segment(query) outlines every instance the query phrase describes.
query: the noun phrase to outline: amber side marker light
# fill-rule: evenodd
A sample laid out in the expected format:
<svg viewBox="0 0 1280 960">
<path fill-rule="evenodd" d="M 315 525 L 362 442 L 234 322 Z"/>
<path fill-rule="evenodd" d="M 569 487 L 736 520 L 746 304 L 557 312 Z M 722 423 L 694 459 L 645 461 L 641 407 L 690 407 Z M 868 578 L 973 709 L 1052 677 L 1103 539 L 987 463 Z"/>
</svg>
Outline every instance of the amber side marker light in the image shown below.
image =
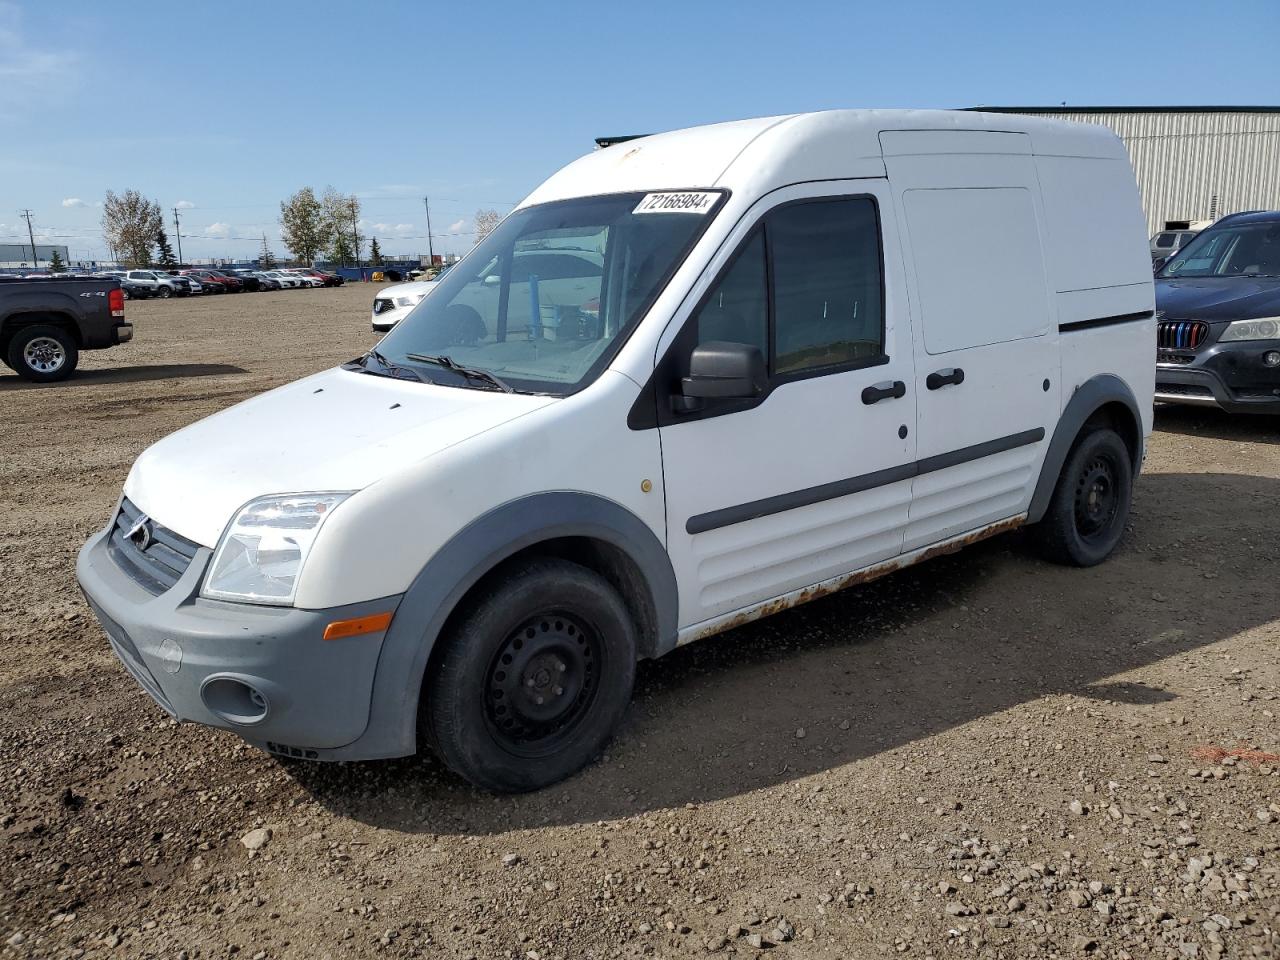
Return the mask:
<svg viewBox="0 0 1280 960">
<path fill-rule="evenodd" d="M 333 622 L 327 625 L 322 638 L 327 641 L 346 638 L 384 631 L 389 627 L 393 614 L 388 612 Z"/>
</svg>

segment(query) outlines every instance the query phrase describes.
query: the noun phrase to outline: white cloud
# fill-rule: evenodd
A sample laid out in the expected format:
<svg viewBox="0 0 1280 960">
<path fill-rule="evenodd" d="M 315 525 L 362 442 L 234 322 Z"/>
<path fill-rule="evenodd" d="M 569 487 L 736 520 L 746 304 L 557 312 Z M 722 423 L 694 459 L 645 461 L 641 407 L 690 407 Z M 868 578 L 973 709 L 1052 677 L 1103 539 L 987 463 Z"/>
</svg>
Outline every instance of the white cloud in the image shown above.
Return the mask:
<svg viewBox="0 0 1280 960">
<path fill-rule="evenodd" d="M 18 5 L 0 0 L 0 88 L 5 94 L 0 100 L 0 116 L 13 116 L 29 108 L 44 109 L 49 106 L 51 98 L 58 98 L 75 84 L 77 55 L 69 52 L 45 49 L 25 35 L 22 26 L 22 11 Z"/>
<path fill-rule="evenodd" d="M 466 222 L 465 219 L 461 219 L 451 224 L 447 228 L 449 233 L 456 233 L 463 232 L 466 226 Z"/>
<path fill-rule="evenodd" d="M 400 223 L 395 225 L 394 232 L 404 235 L 412 232 L 415 228 L 413 224 L 407 223 Z"/>
<path fill-rule="evenodd" d="M 65 208 L 79 208 L 88 206 L 83 199 L 72 197 L 74 198 L 66 198 L 61 201 L 61 206 Z"/>
<path fill-rule="evenodd" d="M 196 206 L 193 202 L 186 200 L 180 200 L 174 205 L 179 209 L 190 209 Z"/>
<path fill-rule="evenodd" d="M 207 237 L 213 239 L 225 239 L 229 238 L 231 231 L 231 227 L 228 223 L 216 222 L 205 229 L 204 234 Z"/>
</svg>

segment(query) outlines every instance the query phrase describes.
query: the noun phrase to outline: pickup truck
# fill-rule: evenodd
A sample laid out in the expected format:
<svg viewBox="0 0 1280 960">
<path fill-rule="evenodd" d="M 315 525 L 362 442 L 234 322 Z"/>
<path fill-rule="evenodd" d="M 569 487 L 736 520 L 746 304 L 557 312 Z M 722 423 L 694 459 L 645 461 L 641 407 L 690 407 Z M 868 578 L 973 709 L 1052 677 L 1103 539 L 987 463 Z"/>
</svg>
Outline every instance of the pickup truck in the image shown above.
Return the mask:
<svg viewBox="0 0 1280 960">
<path fill-rule="evenodd" d="M 81 350 L 104 349 L 131 341 L 134 328 L 124 318 L 124 294 L 118 281 L 110 278 L 71 278 L 0 278 L 0 359 L 20 376 L 33 382 L 52 382 L 68 378 L 76 368 Z"/>
</svg>

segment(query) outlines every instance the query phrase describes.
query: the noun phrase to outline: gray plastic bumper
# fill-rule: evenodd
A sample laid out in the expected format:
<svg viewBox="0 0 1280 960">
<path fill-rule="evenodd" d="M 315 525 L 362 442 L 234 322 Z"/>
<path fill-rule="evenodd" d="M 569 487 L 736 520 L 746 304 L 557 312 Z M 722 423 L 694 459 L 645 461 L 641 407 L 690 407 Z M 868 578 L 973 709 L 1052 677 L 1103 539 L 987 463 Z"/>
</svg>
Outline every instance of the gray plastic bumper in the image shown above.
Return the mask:
<svg viewBox="0 0 1280 960">
<path fill-rule="evenodd" d="M 363 756 L 390 755 L 386 743 L 375 753 L 343 749 L 361 738 L 369 724 L 371 699 L 384 632 L 331 641 L 322 640 L 325 627 L 334 621 L 394 611 L 402 598 L 395 596 L 326 610 L 303 610 L 212 601 L 198 598 L 198 589 L 211 552 L 202 547 L 176 586 L 157 596 L 145 590 L 110 557 L 105 530 L 92 537 L 81 550 L 76 567 L 79 582 L 121 662 L 152 698 L 174 717 L 232 731 L 271 752 L 317 759 L 357 759 Z"/>
</svg>

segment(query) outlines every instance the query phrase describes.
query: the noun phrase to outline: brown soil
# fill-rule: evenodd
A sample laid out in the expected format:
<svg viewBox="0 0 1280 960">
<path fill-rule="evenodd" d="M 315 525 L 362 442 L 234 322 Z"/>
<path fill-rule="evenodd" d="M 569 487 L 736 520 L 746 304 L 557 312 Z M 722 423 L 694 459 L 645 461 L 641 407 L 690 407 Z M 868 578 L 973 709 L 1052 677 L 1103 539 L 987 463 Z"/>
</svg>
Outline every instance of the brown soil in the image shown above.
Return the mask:
<svg viewBox="0 0 1280 960">
<path fill-rule="evenodd" d="M 73 580 L 76 549 L 106 521 L 131 461 L 151 442 L 217 409 L 367 350 L 371 286 L 129 304 L 138 341 L 84 358 L 83 372 L 65 384 L 37 388 L 0 374 L 0 950 L 5 957 L 453 957 L 570 958 L 772 953 L 790 957 L 1277 956 L 1280 943 L 1280 765 L 1220 750 L 1279 751 L 1280 423 L 1194 410 L 1161 410 L 1127 538 L 1114 559 L 1089 571 L 1040 563 L 1017 532 L 642 664 L 635 703 L 609 756 L 572 780 L 529 797 L 478 794 L 428 759 L 346 765 L 281 764 L 222 732 L 170 722 L 117 664 Z M 240 838 L 265 826 L 271 839 L 252 856 Z"/>
</svg>

